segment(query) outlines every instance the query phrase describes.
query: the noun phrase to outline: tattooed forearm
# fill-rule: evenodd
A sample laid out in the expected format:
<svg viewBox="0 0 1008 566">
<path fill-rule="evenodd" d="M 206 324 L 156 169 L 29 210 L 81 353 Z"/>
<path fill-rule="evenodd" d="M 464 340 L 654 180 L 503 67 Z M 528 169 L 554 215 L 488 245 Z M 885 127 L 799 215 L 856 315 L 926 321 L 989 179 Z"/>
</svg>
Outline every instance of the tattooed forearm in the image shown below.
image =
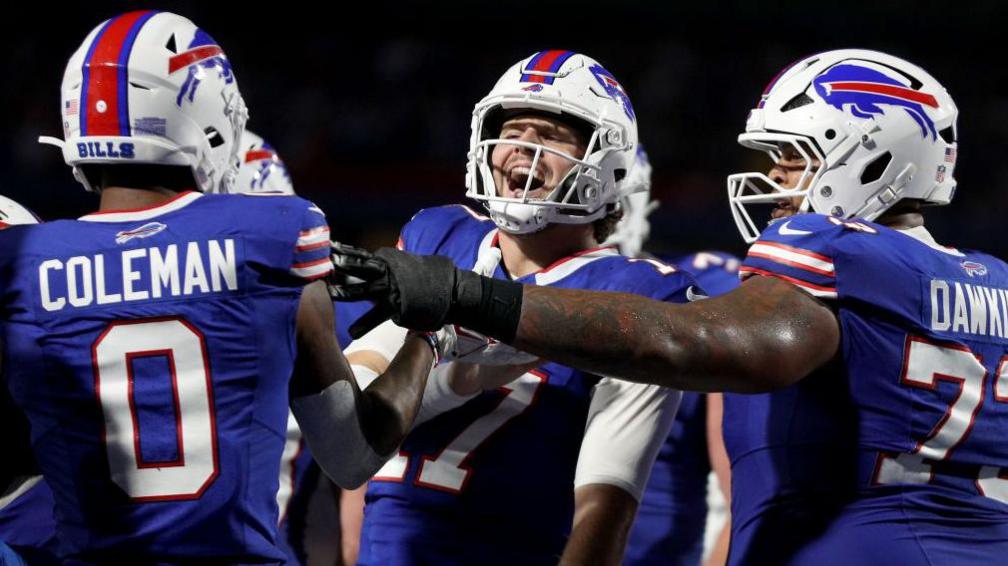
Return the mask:
<svg viewBox="0 0 1008 566">
<path fill-rule="evenodd" d="M 690 390 L 756 392 L 791 384 L 830 360 L 839 348 L 839 327 L 835 314 L 825 305 L 786 282 L 766 277 L 755 277 L 735 291 L 719 297 L 687 304 L 667 304 L 634 295 L 527 286 L 523 299 L 522 316 L 514 345 L 521 349 L 564 364 L 607 375 Z"/>
</svg>

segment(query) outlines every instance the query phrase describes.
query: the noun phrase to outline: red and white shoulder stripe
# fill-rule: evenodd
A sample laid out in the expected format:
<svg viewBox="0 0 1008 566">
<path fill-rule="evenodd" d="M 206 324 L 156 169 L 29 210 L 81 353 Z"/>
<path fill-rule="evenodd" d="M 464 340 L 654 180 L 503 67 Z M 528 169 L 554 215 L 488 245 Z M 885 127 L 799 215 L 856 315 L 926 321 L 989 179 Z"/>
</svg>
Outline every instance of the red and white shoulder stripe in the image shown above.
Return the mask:
<svg viewBox="0 0 1008 566">
<path fill-rule="evenodd" d="M 296 245 L 296 251 L 299 252 L 309 251 L 322 248 L 329 245 L 330 237 L 330 231 L 328 226 L 321 226 L 300 232 Z"/>
<path fill-rule="evenodd" d="M 758 275 L 774 277 L 787 281 L 801 288 L 816 297 L 833 299 L 837 298 L 837 290 L 835 285 L 822 285 L 816 284 L 793 277 L 770 271 L 745 265 L 739 267 L 739 273 L 740 279 L 744 280 L 753 275 Z"/>
<path fill-rule="evenodd" d="M 753 244 L 748 251 L 748 256 L 766 259 L 780 264 L 814 273 L 818 275 L 833 277 L 835 273 L 834 264 L 830 257 L 808 250 L 773 242 L 760 241 Z"/>
<path fill-rule="evenodd" d="M 328 256 L 315 260 L 293 264 L 290 270 L 291 274 L 303 279 L 312 280 L 318 279 L 326 276 L 333 271 L 333 266 L 330 258 Z"/>
</svg>

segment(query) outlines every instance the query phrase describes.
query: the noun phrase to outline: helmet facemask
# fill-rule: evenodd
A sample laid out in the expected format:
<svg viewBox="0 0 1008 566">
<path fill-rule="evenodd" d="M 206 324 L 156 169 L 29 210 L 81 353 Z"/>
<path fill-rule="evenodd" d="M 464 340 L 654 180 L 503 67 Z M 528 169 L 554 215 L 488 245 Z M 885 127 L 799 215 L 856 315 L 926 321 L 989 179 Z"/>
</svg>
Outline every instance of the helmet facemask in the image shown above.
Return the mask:
<svg viewBox="0 0 1008 566">
<path fill-rule="evenodd" d="M 799 198 L 798 212 L 809 212 L 811 204 L 810 195 L 815 189 L 818 181 L 829 167 L 821 151 L 807 138 L 790 134 L 741 134 L 738 142 L 745 147 L 765 152 L 775 165 L 782 160 L 782 148 L 785 144 L 793 147 L 805 164 L 801 175 L 793 188 L 786 188 L 762 172 L 749 172 L 730 175 L 728 179 L 729 200 L 734 220 L 745 241 L 750 244 L 758 239 L 763 227 L 773 223 L 771 212 L 780 201 Z"/>
<path fill-rule="evenodd" d="M 513 233 L 530 233 L 540 230 L 550 223 L 586 223 L 594 220 L 604 214 L 605 208 L 600 201 L 602 190 L 602 167 L 589 161 L 590 156 L 600 150 L 598 131 L 594 131 L 588 140 L 584 153 L 579 157 L 536 143 L 512 139 L 491 138 L 479 142 L 469 156 L 470 164 L 476 168 L 476 181 L 467 193 L 468 197 L 483 201 L 503 230 Z M 521 193 L 516 196 L 502 196 L 494 178 L 492 158 L 494 148 L 499 145 L 522 147 L 532 151 L 532 160 L 529 174 Z M 569 169 L 557 184 L 547 194 L 531 196 L 536 179 L 535 175 L 544 154 L 555 155 L 570 163 Z"/>
</svg>

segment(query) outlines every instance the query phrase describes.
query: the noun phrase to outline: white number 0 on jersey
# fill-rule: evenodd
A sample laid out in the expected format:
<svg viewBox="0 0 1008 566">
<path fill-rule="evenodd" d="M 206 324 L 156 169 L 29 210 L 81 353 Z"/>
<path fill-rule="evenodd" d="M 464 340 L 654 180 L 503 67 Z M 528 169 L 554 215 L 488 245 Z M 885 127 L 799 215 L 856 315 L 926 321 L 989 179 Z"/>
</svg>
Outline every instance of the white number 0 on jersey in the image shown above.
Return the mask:
<svg viewBox="0 0 1008 566">
<path fill-rule="evenodd" d="M 218 475 L 218 464 L 213 397 L 205 339 L 200 331 L 179 317 L 112 322 L 94 343 L 92 349 L 96 393 L 103 412 L 106 450 L 111 479 L 135 501 L 181 500 L 198 498 Z M 173 461 L 148 462 L 143 459 L 141 447 L 142 432 L 136 406 L 133 361 L 146 357 L 166 358 L 170 372 L 163 377 L 171 383 L 173 421 L 168 425 L 175 429 L 177 456 Z"/>
</svg>

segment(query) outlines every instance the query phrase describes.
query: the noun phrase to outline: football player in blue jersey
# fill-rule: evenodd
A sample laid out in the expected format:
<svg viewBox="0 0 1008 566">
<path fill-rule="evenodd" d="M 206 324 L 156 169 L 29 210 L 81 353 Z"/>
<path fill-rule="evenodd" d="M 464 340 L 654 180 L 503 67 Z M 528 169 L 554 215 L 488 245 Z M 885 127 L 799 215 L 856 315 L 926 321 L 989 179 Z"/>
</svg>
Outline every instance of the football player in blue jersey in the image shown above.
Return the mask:
<svg viewBox="0 0 1008 566">
<path fill-rule="evenodd" d="M 341 538 L 340 525 L 319 521 L 319 517 L 309 513 L 310 506 L 331 503 L 335 514 L 335 503 L 344 497 L 331 501 L 323 496 L 316 499 L 315 494 L 324 495 L 328 489 L 339 490 L 338 486 L 321 487 L 320 481 L 329 482 L 320 472 L 307 448 L 293 413 L 288 415 L 287 436 L 280 467 L 281 472 L 277 500 L 279 511 L 279 532 L 278 545 L 286 552 L 289 564 L 306 564 L 310 554 L 324 553 L 320 540 Z M 243 133 L 239 147 L 239 165 L 234 192 L 255 195 L 277 194 L 296 195 L 293 183 L 286 165 L 272 145 L 256 134 L 246 129 Z M 347 327 L 369 308 L 367 303 L 334 302 L 337 340 L 342 348 L 350 344 Z M 311 537 L 314 544 L 309 545 L 308 529 L 319 531 Z"/>
<path fill-rule="evenodd" d="M 618 564 L 651 464 L 670 428 L 679 393 L 665 388 L 630 383 L 544 361 L 469 333 L 465 328 L 445 328 L 441 345 L 446 360 L 429 381 L 421 417 L 399 452 L 370 482 L 366 498 L 359 564 L 376 564 Z M 612 247 L 601 246 L 617 219 L 619 192 L 634 161 L 637 125 L 632 105 L 617 80 L 594 59 L 569 51 L 542 51 L 513 65 L 474 109 L 466 194 L 486 205 L 489 217 L 459 205 L 422 210 L 402 229 L 401 248 L 412 252 L 436 254 L 463 269 L 473 269 L 499 280 L 515 280 L 535 285 L 620 291 L 676 302 L 685 302 L 693 278 L 663 264 L 623 257 Z M 353 344 L 346 352 L 352 364 L 361 353 L 378 354 L 398 347 L 391 338 L 382 346 Z M 371 334 L 359 342 L 375 342 Z"/>
<path fill-rule="evenodd" d="M 519 285 L 466 273 L 438 260 L 385 249 L 373 254 L 337 246 L 335 256 L 343 271 L 367 279 L 335 287 L 338 294 L 372 298 L 401 325 L 434 329 L 447 321 L 463 324 L 531 353 L 604 374 L 689 389 L 758 393 L 725 397 L 724 436 L 733 463 L 731 564 L 996 564 L 1008 554 L 1008 446 L 1002 441 L 1008 408 L 1008 294 L 1008 265 L 988 254 L 939 246 L 924 227 L 923 206 L 947 204 L 953 197 L 957 110 L 947 91 L 922 68 L 891 55 L 865 50 L 838 50 L 800 59 L 771 83 L 750 115 L 740 143 L 769 152 L 775 161 L 769 173 L 740 174 L 729 179 L 732 210 L 746 240 L 755 240 L 740 270 L 749 278 L 732 293 L 686 305 L 664 304 L 627 294 L 616 296 L 588 291 Z M 749 204 L 773 205 L 773 223 L 760 230 Z"/>
<path fill-rule="evenodd" d="M 730 493 L 728 464 L 721 433 L 722 400 L 719 393 L 706 393 L 684 392 L 672 429 L 656 459 L 627 544 L 624 566 L 667 565 L 699 565 L 703 559 L 710 565 L 723 564 L 727 553 L 729 532 L 724 494 Z M 617 245 L 624 256 L 655 259 L 643 250 L 650 233 L 649 215 L 659 204 L 651 199 L 651 180 L 652 168 L 642 145 L 638 145 L 638 151 L 620 202 L 623 215 L 607 243 Z M 707 251 L 662 260 L 692 274 L 708 296 L 715 296 L 738 287 L 738 259 L 726 253 Z"/>
<path fill-rule="evenodd" d="M 290 404 L 319 464 L 340 483 L 358 485 L 382 465 L 408 431 L 435 354 L 426 336 L 408 335 L 399 359 L 362 395 L 335 340 L 332 303 L 321 278 L 330 273 L 328 226 L 321 211 L 309 202 L 288 195 L 269 198 L 211 194 L 233 190 L 239 139 L 247 114 L 227 57 L 210 36 L 187 19 L 168 13 L 145 10 L 118 15 L 95 27 L 69 61 L 64 77 L 61 106 L 65 140 L 46 140 L 62 147 L 64 158 L 85 188 L 100 193 L 99 210 L 80 219 L 10 227 L 0 232 L 0 295 L 5 312 L 0 324 L 5 385 L 30 422 L 32 449 L 54 497 L 60 560 L 76 563 L 281 563 L 287 560 L 276 544 L 278 476 Z"/>
<path fill-rule="evenodd" d="M 293 412 L 289 412 L 287 421 L 286 442 L 281 456 L 279 486 L 276 497 L 279 512 L 278 537 L 277 544 L 287 554 L 288 565 L 307 564 L 309 549 L 306 542 L 308 506 L 322 477 L 308 449 Z M 238 157 L 239 162 L 234 191 L 241 194 L 260 195 L 295 195 L 293 184 L 286 166 L 275 149 L 260 136 L 246 129 L 240 138 Z M 335 303 L 337 328 L 348 325 L 356 316 L 345 316 L 339 311 L 357 308 L 358 303 Z M 340 536 L 334 525 L 324 525 L 329 535 Z"/>
<path fill-rule="evenodd" d="M 0 416 L 5 436 L 9 441 L 4 447 L 7 458 L 0 479 L 2 494 L 0 498 L 0 540 L 9 545 L 21 556 L 32 563 L 43 563 L 54 558 L 56 539 L 56 528 L 53 512 L 52 493 L 39 471 L 31 450 L 29 426 L 23 412 L 15 404 L 6 388 L 0 388 Z M 7 197 L 0 195 L 0 230 L 17 225 L 39 223 L 38 217 L 26 207 Z"/>
</svg>

